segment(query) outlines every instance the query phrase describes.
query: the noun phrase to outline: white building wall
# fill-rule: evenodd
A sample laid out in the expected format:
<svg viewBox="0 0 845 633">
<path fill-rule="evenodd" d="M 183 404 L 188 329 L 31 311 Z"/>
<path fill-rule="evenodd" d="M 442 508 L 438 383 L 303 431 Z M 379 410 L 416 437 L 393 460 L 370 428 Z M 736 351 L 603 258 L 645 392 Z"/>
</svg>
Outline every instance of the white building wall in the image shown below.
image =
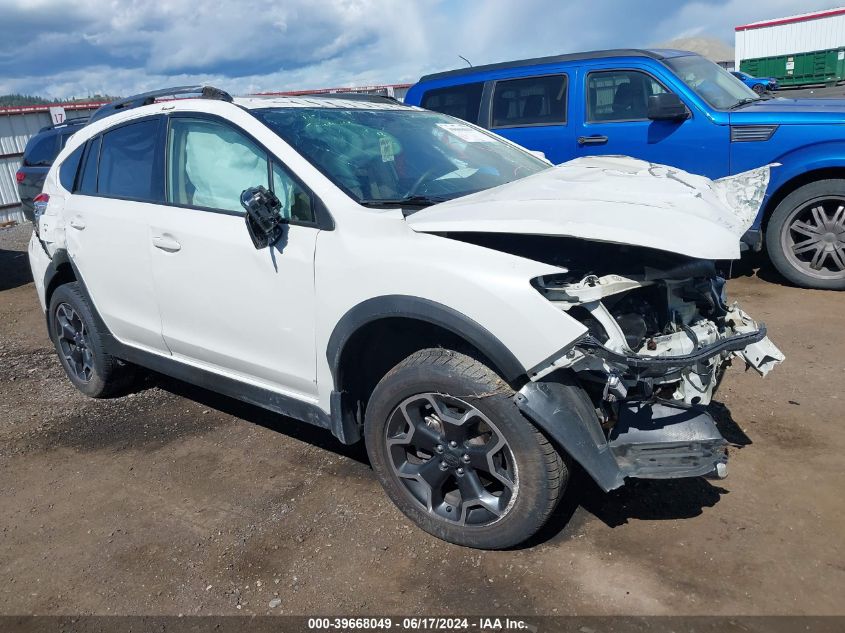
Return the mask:
<svg viewBox="0 0 845 633">
<path fill-rule="evenodd" d="M 823 17 L 797 22 L 739 30 L 735 32 L 735 67 L 739 68 L 741 60 L 831 49 L 845 46 L 845 14 Z"/>
</svg>

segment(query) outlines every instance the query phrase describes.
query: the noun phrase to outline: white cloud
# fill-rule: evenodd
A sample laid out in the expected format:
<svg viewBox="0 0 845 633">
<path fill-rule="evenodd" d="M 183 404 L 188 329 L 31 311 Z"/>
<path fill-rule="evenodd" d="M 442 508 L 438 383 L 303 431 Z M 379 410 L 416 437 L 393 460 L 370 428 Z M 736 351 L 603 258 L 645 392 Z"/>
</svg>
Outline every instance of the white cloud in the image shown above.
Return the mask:
<svg viewBox="0 0 845 633">
<path fill-rule="evenodd" d="M 646 46 L 684 36 L 709 36 L 732 43 L 735 24 L 832 6 L 830 2 L 811 0 L 772 0 L 764 5 L 741 0 L 711 2 L 666 0 L 636 3 L 625 0 L 594 0 L 576 3 L 534 0 L 495 0 L 458 2 L 445 0 L 164 0 L 146 2 L 142 0 L 0 0 L 0 93 L 21 91 L 59 97 L 92 93 L 124 94 L 163 86 L 209 81 L 237 93 L 358 84 L 413 81 L 423 73 L 464 65 L 457 55 L 464 55 L 474 64 L 600 48 Z"/>
</svg>

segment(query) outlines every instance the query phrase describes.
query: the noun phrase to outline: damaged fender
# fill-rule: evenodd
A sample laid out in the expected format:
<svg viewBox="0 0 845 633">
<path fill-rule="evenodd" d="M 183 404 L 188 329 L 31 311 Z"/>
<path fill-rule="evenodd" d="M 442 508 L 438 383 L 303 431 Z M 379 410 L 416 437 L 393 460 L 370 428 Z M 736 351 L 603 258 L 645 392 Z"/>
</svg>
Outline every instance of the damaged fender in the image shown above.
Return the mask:
<svg viewBox="0 0 845 633">
<path fill-rule="evenodd" d="M 543 380 L 526 384 L 514 397 L 519 409 L 544 431 L 576 461 L 606 493 L 623 485 L 626 477 L 661 479 L 707 476 L 722 478 L 727 477 L 727 443 L 718 430 L 714 420 L 702 407 L 684 406 L 671 402 L 625 403 L 620 409 L 619 419 L 607 438 L 585 393 L 562 371 Z"/>
<path fill-rule="evenodd" d="M 515 396 L 515 401 L 519 409 L 545 432 L 573 458 L 596 482 L 605 492 L 624 485 L 624 476 L 618 466 L 596 417 L 594 409 L 586 395 L 568 375 L 564 374 L 555 379 L 547 378 L 526 384 Z"/>
</svg>

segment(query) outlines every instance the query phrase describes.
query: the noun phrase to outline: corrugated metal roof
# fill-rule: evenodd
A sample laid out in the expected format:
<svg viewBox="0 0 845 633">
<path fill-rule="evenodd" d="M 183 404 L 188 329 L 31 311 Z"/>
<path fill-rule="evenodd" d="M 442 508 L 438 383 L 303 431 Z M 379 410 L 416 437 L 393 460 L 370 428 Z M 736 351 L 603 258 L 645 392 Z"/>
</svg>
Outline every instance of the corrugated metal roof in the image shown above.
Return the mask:
<svg viewBox="0 0 845 633">
<path fill-rule="evenodd" d="M 86 110 L 84 111 L 94 110 L 108 102 L 94 101 L 92 102 L 84 102 L 56 104 L 33 105 L 21 106 L 8 106 L 0 107 L 0 114 L 17 114 L 39 112 L 48 113 L 51 107 L 61 107 L 68 111 L 77 111 Z"/>
<path fill-rule="evenodd" d="M 845 7 L 830 9 L 794 15 L 781 18 L 760 21 L 742 25 L 736 26 L 735 31 L 747 30 L 787 24 L 831 17 L 845 14 Z"/>
</svg>

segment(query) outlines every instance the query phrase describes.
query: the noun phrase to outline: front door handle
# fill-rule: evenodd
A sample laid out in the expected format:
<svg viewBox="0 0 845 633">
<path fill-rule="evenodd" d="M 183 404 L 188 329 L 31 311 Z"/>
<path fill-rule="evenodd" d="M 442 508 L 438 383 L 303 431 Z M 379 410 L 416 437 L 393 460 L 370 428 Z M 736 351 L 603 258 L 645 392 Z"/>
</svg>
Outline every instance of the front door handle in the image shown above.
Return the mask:
<svg viewBox="0 0 845 633">
<path fill-rule="evenodd" d="M 178 252 L 181 248 L 181 244 L 172 236 L 166 234 L 159 236 L 153 236 L 152 240 L 155 247 L 167 252 Z"/>
<path fill-rule="evenodd" d="M 579 136 L 577 140 L 578 146 L 593 145 L 602 145 L 608 143 L 608 137 L 603 135 L 593 135 L 591 136 Z"/>
<path fill-rule="evenodd" d="M 86 225 L 83 218 L 80 216 L 75 216 L 69 221 L 69 225 L 74 229 L 81 230 L 85 229 Z"/>
</svg>

